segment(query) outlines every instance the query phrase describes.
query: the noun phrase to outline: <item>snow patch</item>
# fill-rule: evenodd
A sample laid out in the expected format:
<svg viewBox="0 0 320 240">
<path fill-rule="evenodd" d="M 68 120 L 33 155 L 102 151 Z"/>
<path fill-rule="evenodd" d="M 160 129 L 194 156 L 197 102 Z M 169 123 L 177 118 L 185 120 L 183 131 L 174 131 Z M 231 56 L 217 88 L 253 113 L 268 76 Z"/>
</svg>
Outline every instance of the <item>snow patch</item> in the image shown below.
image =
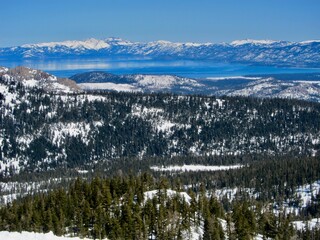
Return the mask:
<svg viewBox="0 0 320 240">
<path fill-rule="evenodd" d="M 14 107 L 18 100 L 18 96 L 16 92 L 9 91 L 9 87 L 0 83 L 0 92 L 4 97 L 4 105 L 6 105 L 10 107 L 10 108 Z"/>
<path fill-rule="evenodd" d="M 165 190 L 160 190 L 161 192 L 161 194 L 165 194 L 170 198 L 174 198 L 172 197 L 178 196 L 185 200 L 186 202 L 190 204 L 191 200 L 191 197 L 185 192 L 179 192 L 169 189 Z M 154 190 L 150 191 L 144 192 L 144 201 L 151 200 L 155 197 L 157 197 L 159 193 L 159 190 Z M 165 191 L 167 192 L 164 192 Z"/>
<path fill-rule="evenodd" d="M 97 122 L 93 122 L 93 124 L 82 122 L 59 123 L 58 123 L 50 125 L 50 135 L 53 143 L 59 145 L 59 142 L 67 137 L 81 137 L 81 140 L 85 143 L 89 142 L 88 141 L 89 133 L 94 129 L 91 129 L 92 125 L 94 127 L 99 127 L 103 125 L 103 122 L 99 121 L 95 121 Z"/>
<path fill-rule="evenodd" d="M 5 67 L 0 67 L 0 73 L 4 73 L 8 71 L 9 69 Z"/>
<path fill-rule="evenodd" d="M 86 174 L 90 171 L 86 170 L 78 170 L 76 171 L 80 174 Z"/>
<path fill-rule="evenodd" d="M 315 228 L 316 228 L 320 229 L 320 218 L 315 218 L 313 219 L 312 219 L 308 221 L 293 221 L 292 224 L 294 228 L 300 231 L 305 230 L 307 225 L 310 230 L 311 230 Z"/>
<path fill-rule="evenodd" d="M 307 44 L 316 43 L 320 43 L 320 40 L 306 40 L 308 41 L 303 41 L 299 43 L 301 44 Z"/>
<path fill-rule="evenodd" d="M 300 202 L 301 207 L 306 207 L 311 203 L 313 195 L 314 196 L 315 196 L 320 193 L 320 180 L 318 180 L 311 184 L 307 184 L 297 187 L 297 189 L 295 191 L 295 196 L 301 199 L 301 204 Z"/>
<path fill-rule="evenodd" d="M 156 166 L 152 166 L 149 168 L 155 171 L 166 171 L 177 172 L 196 171 L 221 171 L 226 170 L 237 169 L 242 167 L 244 166 L 239 164 L 237 165 L 219 166 L 215 166 L 197 165 L 191 165 L 173 166 L 164 166 L 160 167 Z"/>
</svg>

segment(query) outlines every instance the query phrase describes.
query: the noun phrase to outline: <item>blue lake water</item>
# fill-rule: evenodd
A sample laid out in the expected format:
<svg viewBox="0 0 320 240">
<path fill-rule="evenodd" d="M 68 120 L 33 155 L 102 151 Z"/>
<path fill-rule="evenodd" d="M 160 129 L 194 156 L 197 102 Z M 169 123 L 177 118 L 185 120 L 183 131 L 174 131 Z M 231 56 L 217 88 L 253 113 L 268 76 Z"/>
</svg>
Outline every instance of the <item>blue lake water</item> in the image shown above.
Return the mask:
<svg viewBox="0 0 320 240">
<path fill-rule="evenodd" d="M 143 59 L 89 59 L 73 60 L 51 60 L 45 61 L 41 60 L 9 61 L 0 61 L 0 66 L 12 67 L 19 66 L 25 66 L 45 71 L 60 77 L 69 77 L 75 74 L 85 72 L 98 70 L 118 74 L 134 74 L 138 73 L 145 74 L 170 74 L 187 77 L 196 78 L 219 77 L 264 74 L 293 73 L 307 73 L 320 72 L 320 68 L 293 68 L 285 67 L 263 66 L 252 66 L 239 64 L 219 63 L 208 61 L 176 60 L 177 61 L 167 60 L 160 60 L 162 61 Z"/>
</svg>

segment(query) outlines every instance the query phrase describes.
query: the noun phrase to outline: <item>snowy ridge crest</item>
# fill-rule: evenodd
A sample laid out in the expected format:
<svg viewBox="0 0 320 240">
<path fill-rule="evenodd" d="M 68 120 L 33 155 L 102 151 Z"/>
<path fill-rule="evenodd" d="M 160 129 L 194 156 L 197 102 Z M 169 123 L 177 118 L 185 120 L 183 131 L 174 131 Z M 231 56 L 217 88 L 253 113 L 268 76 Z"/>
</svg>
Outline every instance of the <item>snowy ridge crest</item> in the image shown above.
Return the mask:
<svg viewBox="0 0 320 240">
<path fill-rule="evenodd" d="M 22 45 L 22 47 L 27 48 L 40 48 L 44 47 L 49 48 L 61 47 L 61 46 L 70 48 L 74 49 L 78 48 L 82 48 L 92 50 L 97 50 L 110 47 L 110 44 L 102 40 L 98 40 L 93 38 L 82 41 L 71 41 L 55 42 L 51 42 L 35 44 L 28 44 Z"/>
<path fill-rule="evenodd" d="M 246 44 L 263 45 L 268 45 L 276 43 L 278 43 L 278 41 L 270 40 L 257 40 L 249 39 L 245 39 L 243 40 L 236 40 L 231 42 L 231 45 L 233 45 L 237 46 Z"/>
<path fill-rule="evenodd" d="M 0 73 L 1 85 L 5 88 L 12 82 L 19 82 L 24 86 L 28 88 L 41 88 L 46 91 L 53 92 L 62 92 L 67 93 L 76 92 L 80 90 L 80 89 L 75 82 L 69 79 L 62 78 L 58 78 L 55 76 L 42 71 L 20 66 L 11 69 L 0 67 Z"/>
</svg>

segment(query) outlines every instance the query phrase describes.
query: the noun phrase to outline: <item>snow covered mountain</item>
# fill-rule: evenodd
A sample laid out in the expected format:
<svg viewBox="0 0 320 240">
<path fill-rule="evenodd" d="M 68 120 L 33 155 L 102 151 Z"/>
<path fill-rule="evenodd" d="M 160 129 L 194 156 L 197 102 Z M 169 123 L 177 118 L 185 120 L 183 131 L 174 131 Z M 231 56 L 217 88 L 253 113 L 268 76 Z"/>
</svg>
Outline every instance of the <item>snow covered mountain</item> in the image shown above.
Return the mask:
<svg viewBox="0 0 320 240">
<path fill-rule="evenodd" d="M 320 67 L 320 41 L 315 40 L 313 41 L 295 42 L 264 40 L 239 40 L 228 43 L 178 43 L 166 41 L 157 41 L 144 43 L 140 42 L 132 42 L 118 38 L 108 38 L 103 40 L 91 39 L 83 41 L 71 41 L 30 44 L 14 47 L 0 48 L 0 59 L 28 59 L 51 58 L 90 58 L 119 57 L 130 57 L 160 59 L 199 59 L 204 60 L 208 59 L 219 62 L 241 63 L 248 64 L 285 66 L 295 66 Z"/>
</svg>

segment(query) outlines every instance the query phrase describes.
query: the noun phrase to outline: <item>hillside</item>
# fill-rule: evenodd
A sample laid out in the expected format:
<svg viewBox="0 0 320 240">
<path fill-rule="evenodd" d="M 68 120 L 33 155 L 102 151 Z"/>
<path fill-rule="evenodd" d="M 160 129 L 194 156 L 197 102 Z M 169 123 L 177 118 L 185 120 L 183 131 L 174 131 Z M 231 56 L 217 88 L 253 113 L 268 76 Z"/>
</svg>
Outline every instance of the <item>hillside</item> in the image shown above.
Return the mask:
<svg viewBox="0 0 320 240">
<path fill-rule="evenodd" d="M 46 92 L 57 93 L 67 93 L 76 92 L 80 91 L 80 89 L 75 82 L 69 79 L 63 78 L 59 78 L 42 71 L 24 67 L 19 66 L 11 69 L 3 67 L 0 67 L 0 75 L 2 90 L 2 94 L 8 94 L 8 87 L 10 92 L 13 94 L 18 94 L 9 88 L 15 86 L 19 85 L 20 87 L 30 89 L 34 88 L 41 89 Z"/>
<path fill-rule="evenodd" d="M 37 78 L 37 74 L 42 75 L 46 73 L 38 72 L 29 80 L 28 74 L 34 70 L 23 69 L 29 73 L 22 76 L 18 70 L 8 70 L 1 78 L 2 93 L 1 98 L 1 122 L 3 126 L 1 130 L 1 172 L 6 174 L 21 170 L 44 170 L 59 167 L 76 167 L 111 161 L 121 157 L 130 157 L 211 156 L 239 156 L 251 154 L 278 156 L 290 154 L 294 155 L 313 156 L 319 154 L 320 130 L 319 120 L 320 114 L 320 105 L 316 103 L 275 99 L 260 99 L 240 97 L 225 97 L 219 98 L 207 96 L 160 94 L 124 93 L 109 92 L 111 93 L 79 92 L 77 88 L 60 91 L 62 88 L 52 88 L 59 80 L 49 75 L 45 78 Z"/>
<path fill-rule="evenodd" d="M 138 74 L 116 75 L 101 71 L 90 72 L 77 74 L 70 77 L 73 80 L 78 83 L 79 87 L 85 90 L 107 90 L 130 92 L 143 92 L 145 93 L 162 92 L 180 94 L 199 94 L 203 93 L 208 92 L 207 86 L 201 83 L 197 80 L 188 78 L 171 75 L 150 75 Z"/>
</svg>

